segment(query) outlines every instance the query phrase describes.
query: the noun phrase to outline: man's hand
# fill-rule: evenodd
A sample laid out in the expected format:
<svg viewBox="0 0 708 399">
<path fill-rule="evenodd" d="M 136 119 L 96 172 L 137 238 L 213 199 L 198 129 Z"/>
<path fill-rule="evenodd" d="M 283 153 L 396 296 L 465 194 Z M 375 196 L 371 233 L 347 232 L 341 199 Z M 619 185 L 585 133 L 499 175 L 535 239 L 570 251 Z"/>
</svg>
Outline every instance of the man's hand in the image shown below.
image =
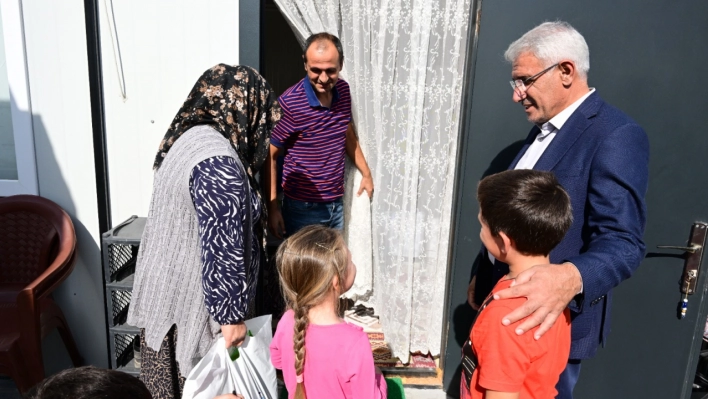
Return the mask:
<svg viewBox="0 0 708 399">
<path fill-rule="evenodd" d="M 374 186 L 373 179 L 371 175 L 362 178 L 359 189 L 356 196 L 360 196 L 365 189 L 367 193 L 369 198 L 372 198 L 374 191 Z"/>
<path fill-rule="evenodd" d="M 286 233 L 285 228 L 284 220 L 281 212 L 278 206 L 274 205 L 275 206 L 269 207 L 268 214 L 268 222 L 270 230 L 275 237 L 282 239 L 284 234 Z"/>
<path fill-rule="evenodd" d="M 582 278 L 577 268 L 571 262 L 558 265 L 552 264 L 534 266 L 519 274 L 516 278 L 511 287 L 497 292 L 494 296 L 494 300 L 509 298 L 526 297 L 528 301 L 502 319 L 502 324 L 508 325 L 527 317 L 514 331 L 520 335 L 540 325 L 533 338 L 538 339 L 549 330 L 570 302 L 580 291 L 582 283 Z"/>
<path fill-rule="evenodd" d="M 266 158 L 263 169 L 264 175 L 264 188 L 265 202 L 268 207 L 268 222 L 269 228 L 273 235 L 282 240 L 285 233 L 284 223 L 278 202 L 277 185 L 276 179 L 277 173 L 277 159 L 283 151 L 277 146 L 270 144 L 269 151 Z"/>
<path fill-rule="evenodd" d="M 236 324 L 230 325 L 222 325 L 221 329 L 226 345 L 227 349 L 233 346 L 240 346 L 246 338 L 247 328 L 244 322 L 241 322 Z"/>
<path fill-rule="evenodd" d="M 469 305 L 475 310 L 479 310 L 480 306 L 480 305 L 476 304 L 474 298 L 475 294 L 476 276 L 473 276 L 473 277 L 468 287 L 467 294 L 467 300 Z"/>
<path fill-rule="evenodd" d="M 356 196 L 360 196 L 365 189 L 370 199 L 372 198 L 374 190 L 374 185 L 372 175 L 360 146 L 353 124 L 350 121 L 346 133 L 346 154 L 354 164 L 363 177 Z"/>
</svg>

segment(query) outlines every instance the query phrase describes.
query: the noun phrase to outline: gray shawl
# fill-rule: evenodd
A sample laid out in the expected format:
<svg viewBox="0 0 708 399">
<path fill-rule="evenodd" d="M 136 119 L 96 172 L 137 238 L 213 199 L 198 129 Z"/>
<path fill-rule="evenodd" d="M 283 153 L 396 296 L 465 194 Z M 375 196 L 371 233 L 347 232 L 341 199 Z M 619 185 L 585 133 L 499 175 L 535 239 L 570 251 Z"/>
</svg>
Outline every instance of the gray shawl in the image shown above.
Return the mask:
<svg viewBox="0 0 708 399">
<path fill-rule="evenodd" d="M 204 124 L 188 129 L 174 144 L 155 174 L 153 192 L 147 221 L 140 245 L 130 307 L 127 320 L 128 324 L 145 329 L 145 337 L 147 345 L 158 352 L 162 341 L 173 325 L 177 325 L 176 357 L 181 375 L 186 377 L 197 362 L 208 350 L 220 332 L 220 326 L 210 316 L 205 306 L 201 274 L 202 266 L 197 217 L 189 190 L 189 182 L 192 169 L 203 160 L 217 156 L 230 156 L 240 164 L 240 160 L 230 142 L 214 129 Z"/>
</svg>

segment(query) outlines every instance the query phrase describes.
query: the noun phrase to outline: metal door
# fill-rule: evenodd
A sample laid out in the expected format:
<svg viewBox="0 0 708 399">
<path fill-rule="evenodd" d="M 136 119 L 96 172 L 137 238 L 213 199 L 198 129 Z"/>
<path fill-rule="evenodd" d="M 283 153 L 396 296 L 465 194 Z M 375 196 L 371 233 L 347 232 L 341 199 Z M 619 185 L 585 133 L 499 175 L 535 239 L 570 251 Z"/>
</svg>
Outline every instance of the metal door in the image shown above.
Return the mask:
<svg viewBox="0 0 708 399">
<path fill-rule="evenodd" d="M 607 344 L 594 359 L 583 361 L 581 376 L 575 392 L 575 398 L 689 398 L 708 307 L 704 302 L 708 262 L 703 260 L 697 282 L 699 289 L 689 297 L 687 315 L 683 320 L 677 317 L 677 306 L 682 298 L 679 282 L 682 275 L 685 255 L 682 250 L 658 249 L 657 245 L 686 246 L 691 227 L 695 221 L 708 222 L 708 97 L 704 84 L 708 55 L 708 3 L 703 1 L 642 0 L 569 2 L 565 0 L 525 1 L 489 0 L 482 3 L 478 45 L 469 68 L 463 141 L 461 148 L 449 296 L 450 309 L 444 383 L 452 397 L 458 389 L 459 342 L 469 327 L 469 310 L 464 303 L 471 265 L 479 246 L 475 191 L 477 182 L 485 173 L 505 169 L 530 128 L 519 105 L 512 103 L 508 82 L 511 69 L 503 60 L 503 52 L 512 41 L 541 22 L 558 19 L 568 21 L 583 34 L 590 48 L 591 60 L 589 82 L 607 102 L 621 109 L 643 126 L 649 136 L 651 148 L 649 191 L 647 195 L 648 217 L 645 238 L 649 255 L 632 278 L 621 284 L 614 292 L 611 333 Z"/>
</svg>

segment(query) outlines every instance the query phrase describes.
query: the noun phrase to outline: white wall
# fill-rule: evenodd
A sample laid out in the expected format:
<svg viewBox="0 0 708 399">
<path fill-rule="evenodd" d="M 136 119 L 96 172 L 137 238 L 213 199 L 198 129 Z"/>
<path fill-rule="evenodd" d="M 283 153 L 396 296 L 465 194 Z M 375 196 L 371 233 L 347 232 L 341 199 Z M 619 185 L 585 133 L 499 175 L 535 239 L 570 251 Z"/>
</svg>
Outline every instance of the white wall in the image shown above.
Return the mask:
<svg viewBox="0 0 708 399">
<path fill-rule="evenodd" d="M 105 106 L 109 180 L 113 224 L 117 224 L 134 214 L 146 217 L 152 188 L 152 166 L 158 146 L 170 123 L 198 78 L 205 70 L 218 63 L 237 64 L 239 51 L 239 2 L 235 0 L 121 0 L 117 1 L 99 1 Z"/>
<path fill-rule="evenodd" d="M 146 215 L 152 184 L 152 162 L 160 140 L 171 120 L 196 80 L 204 70 L 219 62 L 238 64 L 238 1 L 222 0 L 207 1 L 123 0 L 119 1 L 99 0 L 109 168 L 114 225 L 133 214 Z M 87 364 L 107 367 L 108 363 L 94 158 L 84 9 L 81 1 L 34 0 L 22 2 L 26 53 L 36 157 L 39 194 L 56 202 L 70 214 L 74 222 L 78 241 L 78 256 L 74 271 L 55 292 L 55 298 L 65 313 L 80 351 Z M 48 375 L 71 364 L 57 333 L 53 333 L 42 343 Z M 122 76 L 115 56 L 119 47 L 122 58 Z M 115 24 L 109 18 L 111 2 L 114 6 Z M 126 98 L 122 98 L 120 82 L 124 82 Z"/>
<path fill-rule="evenodd" d="M 33 0 L 23 2 L 23 18 L 37 167 L 39 194 L 56 202 L 72 216 L 78 241 L 78 256 L 73 273 L 55 292 L 55 298 L 64 312 L 80 351 L 87 363 L 107 367 L 106 330 L 100 253 L 98 215 L 96 195 L 87 55 L 83 1 Z M 67 365 L 66 352 L 55 335 L 44 342 L 45 358 L 49 360 L 47 372 L 56 371 L 57 364 Z"/>
</svg>

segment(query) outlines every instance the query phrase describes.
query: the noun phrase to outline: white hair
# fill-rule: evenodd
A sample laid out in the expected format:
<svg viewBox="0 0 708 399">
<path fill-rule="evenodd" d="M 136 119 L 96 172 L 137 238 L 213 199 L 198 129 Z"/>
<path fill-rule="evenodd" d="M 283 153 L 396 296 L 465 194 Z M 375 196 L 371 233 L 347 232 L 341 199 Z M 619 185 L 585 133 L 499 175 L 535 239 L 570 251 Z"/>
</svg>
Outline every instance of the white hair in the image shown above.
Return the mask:
<svg viewBox="0 0 708 399">
<path fill-rule="evenodd" d="M 579 76 L 586 79 L 590 67 L 588 46 L 583 36 L 568 23 L 561 21 L 545 22 L 532 29 L 511 44 L 503 55 L 507 61 L 513 63 L 522 53 L 530 53 L 539 60 L 547 67 L 564 60 L 570 60 L 574 62 Z"/>
</svg>

